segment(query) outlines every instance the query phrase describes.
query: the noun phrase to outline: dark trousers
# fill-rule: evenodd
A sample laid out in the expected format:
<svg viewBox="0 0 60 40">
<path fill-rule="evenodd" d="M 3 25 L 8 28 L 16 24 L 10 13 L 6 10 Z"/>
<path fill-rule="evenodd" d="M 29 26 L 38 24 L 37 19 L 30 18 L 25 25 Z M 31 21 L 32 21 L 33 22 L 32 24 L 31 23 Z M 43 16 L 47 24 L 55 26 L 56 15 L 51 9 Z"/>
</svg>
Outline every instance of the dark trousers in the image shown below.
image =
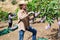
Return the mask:
<svg viewBox="0 0 60 40">
<path fill-rule="evenodd" d="M 9 23 L 8 29 L 9 28 L 13 27 L 12 26 L 12 23 Z"/>
</svg>

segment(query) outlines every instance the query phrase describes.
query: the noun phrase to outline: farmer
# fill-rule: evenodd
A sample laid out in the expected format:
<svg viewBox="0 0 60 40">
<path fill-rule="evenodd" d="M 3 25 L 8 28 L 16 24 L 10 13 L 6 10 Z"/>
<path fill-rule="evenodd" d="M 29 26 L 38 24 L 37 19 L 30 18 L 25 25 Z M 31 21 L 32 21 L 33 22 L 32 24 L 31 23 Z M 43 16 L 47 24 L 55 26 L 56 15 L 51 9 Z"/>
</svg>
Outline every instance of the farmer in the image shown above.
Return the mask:
<svg viewBox="0 0 60 40">
<path fill-rule="evenodd" d="M 33 16 L 29 17 L 29 13 L 26 11 L 26 7 L 27 3 L 26 1 L 20 1 L 19 4 L 20 11 L 19 9 L 18 14 L 18 21 L 19 33 L 19 40 L 23 40 L 24 36 L 24 33 L 26 30 L 32 32 L 33 33 L 32 38 L 32 40 L 36 40 L 36 35 L 37 31 L 29 25 L 29 19 L 35 18 Z"/>
<path fill-rule="evenodd" d="M 8 14 L 8 21 L 9 25 L 8 28 L 11 28 L 12 26 L 13 21 L 12 23 L 13 20 L 11 20 L 15 17 L 14 16 L 11 12 Z"/>
</svg>

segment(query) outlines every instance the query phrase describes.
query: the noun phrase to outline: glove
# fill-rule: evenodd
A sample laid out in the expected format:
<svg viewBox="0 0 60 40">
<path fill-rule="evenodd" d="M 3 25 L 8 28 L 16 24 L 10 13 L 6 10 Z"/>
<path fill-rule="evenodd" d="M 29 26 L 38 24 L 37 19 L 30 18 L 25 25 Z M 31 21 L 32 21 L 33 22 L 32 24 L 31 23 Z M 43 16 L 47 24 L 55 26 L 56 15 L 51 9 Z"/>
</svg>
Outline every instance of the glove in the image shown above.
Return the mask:
<svg viewBox="0 0 60 40">
<path fill-rule="evenodd" d="M 30 12 L 27 13 L 29 14 L 34 14 L 34 12 L 32 11 Z"/>
</svg>

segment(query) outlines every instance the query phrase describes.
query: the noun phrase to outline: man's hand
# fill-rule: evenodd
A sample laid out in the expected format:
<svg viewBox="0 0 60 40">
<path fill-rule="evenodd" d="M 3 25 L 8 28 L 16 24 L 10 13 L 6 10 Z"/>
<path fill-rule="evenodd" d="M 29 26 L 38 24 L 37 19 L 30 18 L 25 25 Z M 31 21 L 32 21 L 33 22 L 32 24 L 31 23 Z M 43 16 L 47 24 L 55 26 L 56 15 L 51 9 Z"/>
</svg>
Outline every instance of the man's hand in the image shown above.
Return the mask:
<svg viewBox="0 0 60 40">
<path fill-rule="evenodd" d="M 33 19 L 34 17 L 35 16 L 30 16 L 29 19 Z"/>
<path fill-rule="evenodd" d="M 35 13 L 32 11 L 27 13 L 30 14 L 28 15 L 33 14 Z"/>
</svg>

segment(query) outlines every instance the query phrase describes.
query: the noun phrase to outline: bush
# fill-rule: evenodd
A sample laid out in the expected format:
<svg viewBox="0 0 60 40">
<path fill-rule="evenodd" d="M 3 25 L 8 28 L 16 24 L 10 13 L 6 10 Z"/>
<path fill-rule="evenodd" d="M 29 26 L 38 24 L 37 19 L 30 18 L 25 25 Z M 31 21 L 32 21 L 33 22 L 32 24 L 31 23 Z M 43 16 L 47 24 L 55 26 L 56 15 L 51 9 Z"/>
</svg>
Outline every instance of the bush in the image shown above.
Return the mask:
<svg viewBox="0 0 60 40">
<path fill-rule="evenodd" d="M 10 2 L 14 5 L 17 4 L 16 0 L 12 0 L 12 2 Z"/>
<path fill-rule="evenodd" d="M 0 18 L 1 22 L 3 19 L 4 21 L 8 19 L 8 12 L 2 11 L 0 11 Z"/>
<path fill-rule="evenodd" d="M 0 1 L 4 2 L 6 0 L 0 0 Z"/>
</svg>

